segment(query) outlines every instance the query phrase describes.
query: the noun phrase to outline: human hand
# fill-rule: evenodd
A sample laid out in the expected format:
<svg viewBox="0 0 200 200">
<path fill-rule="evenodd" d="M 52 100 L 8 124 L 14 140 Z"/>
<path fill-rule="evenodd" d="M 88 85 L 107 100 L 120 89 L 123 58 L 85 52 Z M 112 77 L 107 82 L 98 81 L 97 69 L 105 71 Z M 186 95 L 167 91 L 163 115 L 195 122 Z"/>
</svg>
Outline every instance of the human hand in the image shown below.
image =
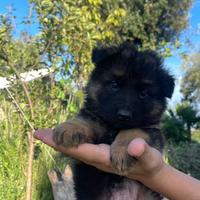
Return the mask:
<svg viewBox="0 0 200 200">
<path fill-rule="evenodd" d="M 78 146 L 78 148 L 74 147 L 66 148 L 61 145 L 56 145 L 52 137 L 52 129 L 50 129 L 40 130 L 42 129 L 38 130 L 33 134 L 34 138 L 35 138 L 41 141 L 51 147 L 56 151 L 58 151 L 71 156 L 80 160 L 89 165 L 91 165 L 103 171 L 111 173 L 114 173 L 110 161 L 110 146 L 106 144 L 101 144 L 97 145 L 85 143 Z"/>
<path fill-rule="evenodd" d="M 46 129 L 44 130 L 38 130 L 34 133 L 34 137 L 39 140 L 51 147 L 55 150 L 69 155 L 78 159 L 89 165 L 91 165 L 103 171 L 111 173 L 116 173 L 112 167 L 110 161 L 110 146 L 106 144 L 100 144 L 96 145 L 87 143 L 79 145 L 78 148 L 74 147 L 68 148 L 68 149 L 60 145 L 57 146 L 53 141 L 52 136 L 52 129 Z M 131 171 L 126 175 L 129 178 L 141 181 L 141 183 L 143 179 L 152 178 L 163 168 L 164 162 L 161 154 L 156 149 L 149 147 L 147 143 L 141 138 L 137 138 L 132 141 L 129 145 L 127 150 L 130 155 L 138 159 L 138 161 Z"/>
<path fill-rule="evenodd" d="M 172 200 L 176 200 L 189 199 L 193 200 L 200 199 L 199 189 L 200 187 L 200 181 L 180 172 L 172 167 L 164 163 L 161 153 L 155 149 L 151 147 L 141 138 L 137 138 L 132 141 L 129 145 L 127 149 L 128 153 L 132 156 L 138 159 L 138 161 L 125 177 L 132 179 L 137 180 L 141 182 L 148 187 L 157 192 L 167 197 Z M 58 151 L 69 155 L 78 159 L 103 171 L 111 173 L 117 174 L 112 167 L 110 161 L 110 146 L 105 144 L 100 144 L 96 145 L 92 144 L 82 144 L 77 147 L 79 148 L 74 147 L 66 148 L 62 146 L 58 146 L 53 142 L 51 129 L 46 129 L 44 130 L 39 130 L 34 133 L 34 137 L 39 140 Z"/>
</svg>

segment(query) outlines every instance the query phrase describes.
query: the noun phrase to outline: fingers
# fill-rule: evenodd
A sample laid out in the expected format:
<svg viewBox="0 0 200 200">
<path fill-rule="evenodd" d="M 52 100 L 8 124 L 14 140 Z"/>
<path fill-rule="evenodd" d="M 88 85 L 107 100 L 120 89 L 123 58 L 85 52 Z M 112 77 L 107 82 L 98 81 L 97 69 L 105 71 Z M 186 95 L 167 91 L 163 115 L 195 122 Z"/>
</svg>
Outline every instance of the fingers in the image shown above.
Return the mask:
<svg viewBox="0 0 200 200">
<path fill-rule="evenodd" d="M 33 135 L 34 137 L 35 138 L 42 141 L 45 136 L 49 136 L 52 135 L 52 129 L 43 129 L 45 130 L 40 129 L 36 131 L 35 131 Z"/>
<path fill-rule="evenodd" d="M 72 147 L 68 149 L 66 149 L 64 153 L 68 154 L 81 160 L 84 160 L 88 162 L 99 163 L 110 163 L 110 146 L 105 144 L 96 145 L 92 144 L 85 143 L 80 145 L 79 144 L 78 148 L 74 147 Z"/>
<path fill-rule="evenodd" d="M 34 133 L 34 137 L 39 140 L 58 151 L 76 158 L 86 163 L 87 164 L 95 166 L 101 170 L 109 172 L 114 174 L 114 172 L 111 166 L 110 159 L 110 146 L 106 144 L 101 144 L 97 145 L 84 143 L 78 146 L 78 148 L 74 147 L 66 148 L 61 145 L 57 145 L 53 142 L 52 135 L 52 129 L 46 129 L 44 130 L 39 130 Z M 148 172 L 154 172 L 159 170 L 162 166 L 164 162 L 161 154 L 156 149 L 149 147 L 145 140 L 140 138 L 136 138 L 129 144 L 127 150 L 130 155 L 137 158 L 138 161 L 133 169 L 133 174 L 132 175 L 135 179 L 134 174 Z"/>
<path fill-rule="evenodd" d="M 57 146 L 54 142 L 52 138 L 52 129 L 43 129 L 45 130 L 40 129 L 36 131 L 33 133 L 34 138 L 39 140 L 43 142 L 45 144 L 46 144 L 51 147 L 55 149 L 56 150 L 57 150 Z"/>
<path fill-rule="evenodd" d="M 46 129 L 44 130 L 38 130 L 33 134 L 36 139 L 40 140 L 44 143 L 53 148 L 54 148 L 54 150 L 62 152 L 85 162 L 99 163 L 103 163 L 106 165 L 110 165 L 110 146 L 105 144 L 93 145 L 95 144 L 87 144 L 87 143 L 79 145 L 77 149 L 77 147 L 74 147 L 66 148 L 61 145 L 56 145 L 53 140 L 52 137 L 52 129 Z"/>
<path fill-rule="evenodd" d="M 55 149 L 57 152 L 57 146 L 54 142 L 51 135 L 46 135 L 46 137 L 45 135 L 41 141 L 45 144 L 46 144 L 51 147 Z"/>
</svg>

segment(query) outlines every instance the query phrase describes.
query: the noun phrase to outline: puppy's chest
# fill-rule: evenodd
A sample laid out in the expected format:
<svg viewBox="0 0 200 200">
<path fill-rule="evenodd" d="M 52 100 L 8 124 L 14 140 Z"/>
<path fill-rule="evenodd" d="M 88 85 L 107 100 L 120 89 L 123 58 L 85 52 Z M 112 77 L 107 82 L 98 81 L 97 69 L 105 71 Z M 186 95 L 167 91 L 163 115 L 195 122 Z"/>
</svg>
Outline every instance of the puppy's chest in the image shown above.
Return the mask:
<svg viewBox="0 0 200 200">
<path fill-rule="evenodd" d="M 109 198 L 107 197 L 102 196 L 97 200 L 145 200 L 145 198 L 146 194 L 140 194 L 141 190 L 143 187 L 139 182 L 131 179 L 125 178 L 124 178 L 122 182 L 114 184 L 112 189 L 110 190 L 111 194 Z M 152 200 L 154 199 L 150 199 L 148 200 Z"/>
</svg>

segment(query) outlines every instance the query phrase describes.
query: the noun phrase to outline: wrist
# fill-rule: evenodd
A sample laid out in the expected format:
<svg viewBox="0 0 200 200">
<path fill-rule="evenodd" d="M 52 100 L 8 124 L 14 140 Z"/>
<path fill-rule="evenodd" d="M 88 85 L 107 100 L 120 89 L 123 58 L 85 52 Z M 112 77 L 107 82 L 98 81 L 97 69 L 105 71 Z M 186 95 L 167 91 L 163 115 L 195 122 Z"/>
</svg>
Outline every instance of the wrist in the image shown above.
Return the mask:
<svg viewBox="0 0 200 200">
<path fill-rule="evenodd" d="M 149 188 L 159 193 L 161 193 L 160 187 L 161 189 L 166 183 L 167 174 L 169 174 L 170 168 L 170 166 L 163 161 L 163 165 L 161 169 L 160 167 L 160 170 L 156 171 L 151 173 L 146 176 L 143 176 L 139 181 Z"/>
</svg>

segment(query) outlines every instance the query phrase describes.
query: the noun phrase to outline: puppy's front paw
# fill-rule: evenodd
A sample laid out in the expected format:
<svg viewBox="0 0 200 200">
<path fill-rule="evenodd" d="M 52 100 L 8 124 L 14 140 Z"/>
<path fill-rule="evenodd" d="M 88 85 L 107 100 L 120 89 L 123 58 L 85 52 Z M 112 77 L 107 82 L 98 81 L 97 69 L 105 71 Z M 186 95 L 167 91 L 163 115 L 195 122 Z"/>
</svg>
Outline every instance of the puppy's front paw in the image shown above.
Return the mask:
<svg viewBox="0 0 200 200">
<path fill-rule="evenodd" d="M 111 163 L 113 167 L 116 171 L 118 174 L 125 175 L 130 171 L 133 167 L 137 161 L 138 160 L 134 158 L 129 155 L 127 151 L 127 145 L 120 145 L 115 144 L 111 145 Z"/>
<path fill-rule="evenodd" d="M 82 128 L 77 125 L 69 122 L 64 122 L 56 127 L 53 131 L 53 140 L 57 145 L 61 145 L 60 144 L 68 148 L 69 147 L 76 146 L 76 147 L 80 144 L 85 143 L 83 142 L 88 142 L 88 139 L 86 134 Z"/>
</svg>

